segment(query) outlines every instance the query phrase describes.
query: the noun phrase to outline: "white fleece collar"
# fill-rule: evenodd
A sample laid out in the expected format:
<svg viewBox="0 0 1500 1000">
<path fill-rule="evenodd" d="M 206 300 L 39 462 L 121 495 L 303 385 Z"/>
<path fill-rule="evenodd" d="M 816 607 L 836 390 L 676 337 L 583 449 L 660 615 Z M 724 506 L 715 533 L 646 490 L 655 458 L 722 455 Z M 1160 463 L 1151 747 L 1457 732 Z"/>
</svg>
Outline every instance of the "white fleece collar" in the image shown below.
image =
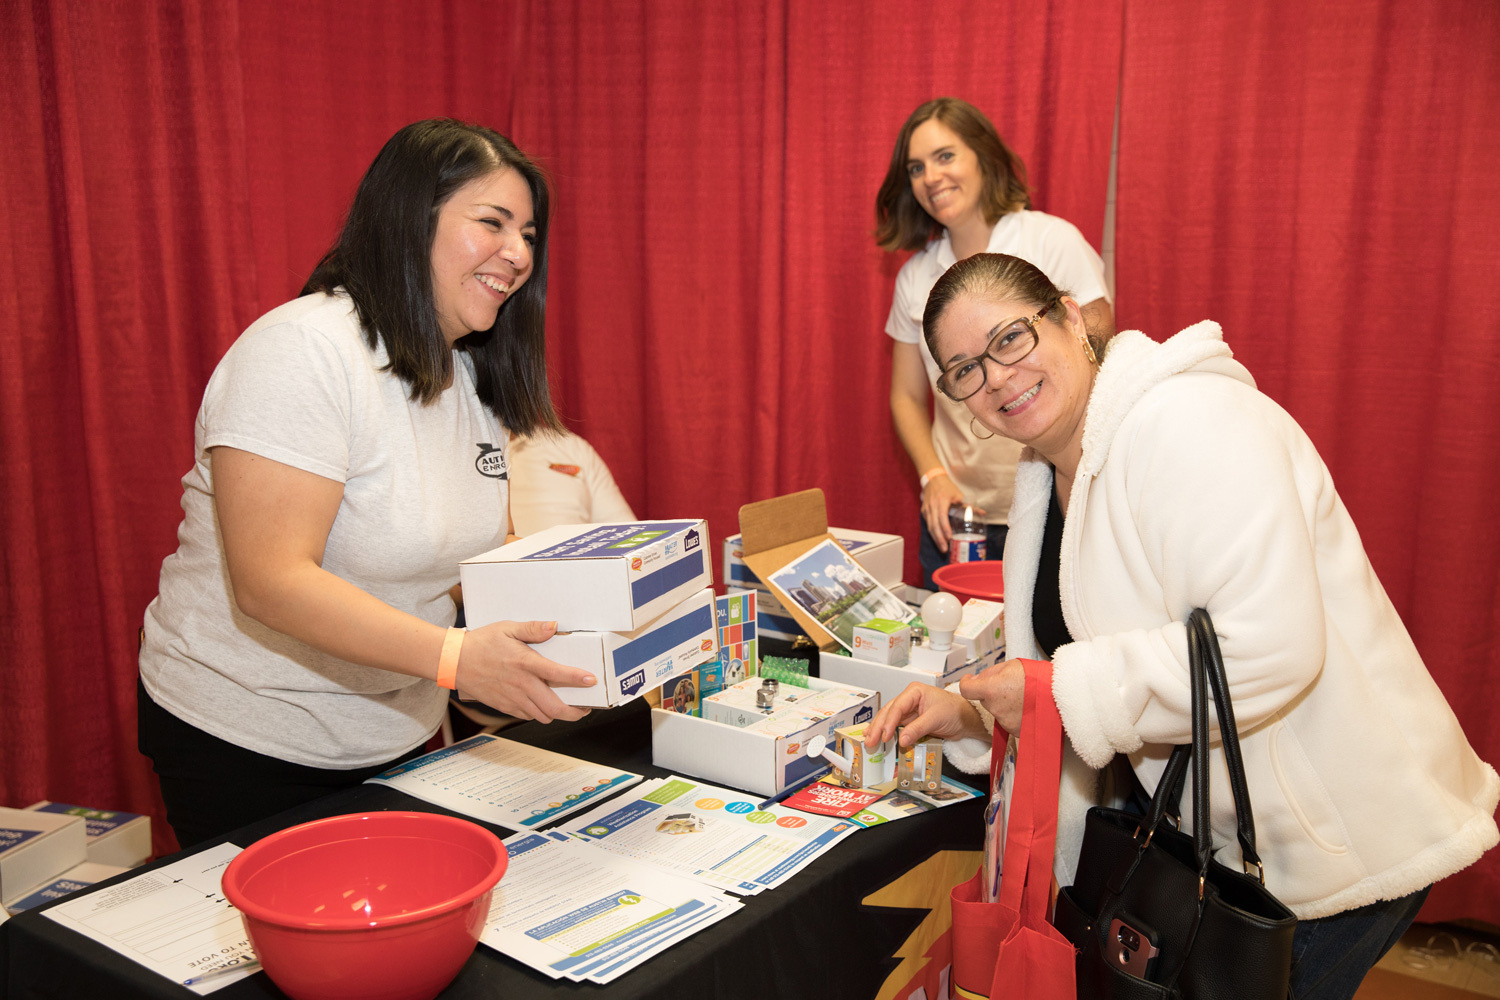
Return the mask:
<svg viewBox="0 0 1500 1000">
<path fill-rule="evenodd" d="M 1123 331 L 1112 339 L 1089 399 L 1084 428 L 1082 457 L 1076 478 L 1080 480 L 1097 474 L 1107 455 L 1115 434 L 1128 413 L 1145 393 L 1170 376 L 1191 370 L 1210 371 L 1236 378 L 1254 388 L 1255 382 L 1248 370 L 1235 361 L 1217 322 L 1204 320 L 1187 328 L 1162 343 L 1157 343 L 1139 331 Z"/>
</svg>

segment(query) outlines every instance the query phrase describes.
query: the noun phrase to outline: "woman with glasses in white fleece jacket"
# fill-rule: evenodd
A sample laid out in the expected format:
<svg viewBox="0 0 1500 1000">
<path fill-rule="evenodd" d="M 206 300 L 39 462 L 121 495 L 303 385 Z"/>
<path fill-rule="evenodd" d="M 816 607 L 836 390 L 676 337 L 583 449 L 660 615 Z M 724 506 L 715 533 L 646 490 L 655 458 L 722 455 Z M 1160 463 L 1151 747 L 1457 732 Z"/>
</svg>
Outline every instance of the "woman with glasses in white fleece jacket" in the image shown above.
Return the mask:
<svg viewBox="0 0 1500 1000">
<path fill-rule="evenodd" d="M 1139 801 L 1154 789 L 1173 746 L 1191 740 L 1185 621 L 1193 608 L 1207 608 L 1220 638 L 1268 888 L 1299 917 L 1293 951 L 1292 997 L 1352 997 L 1364 975 L 1413 920 L 1432 883 L 1472 863 L 1500 839 L 1494 820 L 1500 779 L 1473 751 L 1374 573 L 1357 531 L 1310 439 L 1286 412 L 1259 391 L 1211 321 L 1199 323 L 1160 344 L 1133 330 L 1091 344 L 1077 302 L 1024 260 L 985 253 L 955 264 L 934 287 L 924 313 L 924 337 L 942 367 L 938 390 L 965 404 L 978 422 L 1027 446 L 1018 467 L 1004 562 L 1008 654 L 1054 662 L 1053 692 L 1067 736 L 1059 810 L 1056 875 L 1070 885 L 1100 768 L 1123 759 L 1122 785 Z M 1020 730 L 1023 672 L 1011 659 L 961 682 L 962 695 L 914 684 L 881 710 L 866 735 L 871 744 L 891 738 L 902 723 L 904 745 L 931 733 L 949 739 L 950 760 L 972 772 L 988 768 L 992 721 L 1011 733 Z M 1237 871 L 1240 861 L 1227 771 L 1215 765 L 1211 795 L 1217 859 Z"/>
</svg>

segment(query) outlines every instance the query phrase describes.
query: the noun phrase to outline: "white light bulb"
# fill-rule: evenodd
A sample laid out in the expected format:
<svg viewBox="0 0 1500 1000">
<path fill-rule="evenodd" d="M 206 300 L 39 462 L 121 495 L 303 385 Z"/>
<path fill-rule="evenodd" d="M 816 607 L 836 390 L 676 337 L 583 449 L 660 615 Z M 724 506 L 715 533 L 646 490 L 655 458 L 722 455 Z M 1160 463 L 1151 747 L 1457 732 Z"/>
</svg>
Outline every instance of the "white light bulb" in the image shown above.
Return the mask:
<svg viewBox="0 0 1500 1000">
<path fill-rule="evenodd" d="M 925 599 L 921 608 L 921 614 L 928 631 L 930 647 L 936 651 L 945 651 L 951 648 L 953 634 L 962 619 L 962 608 L 960 602 L 954 595 L 939 591 Z"/>
</svg>

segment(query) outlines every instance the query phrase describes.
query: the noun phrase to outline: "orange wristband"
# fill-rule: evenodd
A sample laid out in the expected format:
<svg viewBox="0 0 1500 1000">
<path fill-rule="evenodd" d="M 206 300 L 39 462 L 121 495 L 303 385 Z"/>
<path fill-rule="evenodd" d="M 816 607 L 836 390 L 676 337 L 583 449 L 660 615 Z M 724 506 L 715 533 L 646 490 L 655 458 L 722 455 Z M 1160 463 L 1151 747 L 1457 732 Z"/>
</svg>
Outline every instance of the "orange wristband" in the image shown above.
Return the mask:
<svg viewBox="0 0 1500 1000">
<path fill-rule="evenodd" d="M 437 686 L 451 690 L 456 690 L 456 675 L 461 649 L 465 634 L 465 629 L 451 627 L 446 633 L 441 652 L 436 679 Z"/>
<path fill-rule="evenodd" d="M 931 481 L 939 476 L 945 476 L 949 474 L 943 466 L 937 466 L 928 470 L 921 475 L 919 480 L 920 488 L 924 490 Z"/>
</svg>

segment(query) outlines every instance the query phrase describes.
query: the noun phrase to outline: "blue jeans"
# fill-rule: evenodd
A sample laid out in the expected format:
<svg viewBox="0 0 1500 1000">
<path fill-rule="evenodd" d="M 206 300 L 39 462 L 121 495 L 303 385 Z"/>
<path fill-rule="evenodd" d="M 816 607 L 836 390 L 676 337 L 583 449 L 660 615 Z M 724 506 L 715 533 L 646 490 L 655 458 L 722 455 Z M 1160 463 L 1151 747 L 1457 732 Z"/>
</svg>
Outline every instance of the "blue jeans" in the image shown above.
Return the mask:
<svg viewBox="0 0 1500 1000">
<path fill-rule="evenodd" d="M 919 556 L 922 573 L 922 586 L 929 590 L 935 589 L 932 579 L 932 572 L 948 563 L 948 555 L 939 551 L 928 529 L 925 518 L 919 514 L 919 527 L 920 531 Z M 986 526 L 986 560 L 1001 560 L 1008 528 L 1006 524 L 992 524 Z"/>
<path fill-rule="evenodd" d="M 1430 886 L 1399 899 L 1383 901 L 1323 918 L 1299 921 L 1294 934 L 1291 980 L 1288 1000 L 1350 1000 L 1368 972 L 1401 936 L 1414 920 L 1430 890 Z"/>
</svg>

